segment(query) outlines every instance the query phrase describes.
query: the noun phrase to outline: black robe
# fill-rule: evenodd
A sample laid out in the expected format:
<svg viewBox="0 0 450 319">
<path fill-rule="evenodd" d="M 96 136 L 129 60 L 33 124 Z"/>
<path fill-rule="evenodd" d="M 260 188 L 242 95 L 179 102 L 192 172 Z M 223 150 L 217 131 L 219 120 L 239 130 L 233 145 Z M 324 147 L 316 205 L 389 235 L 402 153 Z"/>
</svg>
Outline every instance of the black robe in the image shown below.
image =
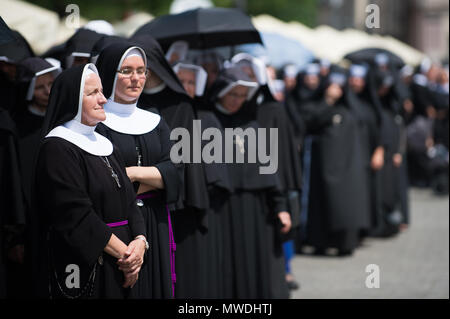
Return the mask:
<svg viewBox="0 0 450 319">
<path fill-rule="evenodd" d="M 177 245 L 176 263 L 177 275 L 176 298 L 208 298 L 207 291 L 208 283 L 206 277 L 206 271 L 198 271 L 207 268 L 207 255 L 205 254 L 207 242 L 206 236 L 209 223 L 207 212 L 210 205 L 204 168 L 202 163 L 184 163 L 184 186 L 182 195 L 173 212 L 174 234 Z M 180 127 L 187 129 L 190 133 L 192 146 L 193 130 L 193 122 L 196 117 L 190 99 L 166 87 L 163 91 L 155 94 L 142 94 L 139 100 L 139 105 L 161 115 L 167 121 L 170 128 L 174 129 Z"/>
<path fill-rule="evenodd" d="M 354 117 L 357 123 L 357 137 L 359 141 L 363 161 L 364 169 L 363 173 L 367 182 L 368 197 L 370 201 L 370 229 L 364 230 L 362 235 L 367 235 L 371 230 L 375 229 L 382 223 L 381 192 L 381 186 L 380 173 L 371 168 L 371 162 L 372 156 L 376 148 L 382 146 L 381 138 L 380 134 L 381 130 L 381 124 L 378 118 L 375 108 L 371 103 L 364 90 L 361 94 L 357 94 L 349 90 L 347 94 L 350 110 Z"/>
<path fill-rule="evenodd" d="M 361 229 L 368 228 L 368 194 L 366 180 L 363 175 L 364 169 L 360 143 L 357 137 L 357 124 L 354 118 L 345 105 L 340 102 L 333 106 L 329 106 L 323 101 L 308 104 L 303 107 L 303 113 L 309 134 L 313 135 L 310 177 L 306 243 L 310 244 L 320 250 L 331 247 L 336 248 L 343 253 L 351 252 L 358 244 L 358 234 Z"/>
<path fill-rule="evenodd" d="M 257 298 L 288 298 L 288 291 L 284 276 L 284 256 L 282 250 L 278 212 L 287 211 L 286 197 L 282 193 L 277 174 L 260 175 L 258 163 L 239 163 L 235 162 L 227 164 L 233 192 L 220 209 L 222 216 L 225 230 L 230 229 L 229 233 L 224 235 L 224 298 L 252 299 Z M 215 113 L 219 120 L 223 129 L 228 128 L 251 128 L 257 130 L 259 126 L 255 114 L 249 115 L 244 108 L 232 115 L 225 115 L 216 110 Z M 248 154 L 248 143 L 245 143 L 243 151 Z"/>
<path fill-rule="evenodd" d="M 40 147 L 36 169 L 36 206 L 40 222 L 44 227 L 40 227 L 40 257 L 45 259 L 34 278 L 45 282 L 45 278 L 50 278 L 51 297 L 59 298 L 81 294 L 83 298 L 127 298 L 131 291 L 122 287 L 124 278 L 116 263 L 116 259 L 103 251 L 113 233 L 127 245 L 139 234 L 146 235 L 145 228 L 142 216 L 135 206 L 135 193 L 126 173 L 124 164 L 116 149 L 108 158 L 111 166 L 118 176 L 121 187 L 119 186 L 101 157 L 92 155 L 84 151 L 77 146 L 61 138 L 53 137 L 45 139 Z M 66 282 L 70 273 L 66 268 L 69 264 L 79 266 L 80 280 L 80 288 L 67 289 Z M 112 228 L 106 224 L 118 222 L 128 220 L 128 224 Z M 47 286 L 42 286 L 44 291 Z"/>
<path fill-rule="evenodd" d="M 225 297 L 225 281 L 226 279 L 224 275 L 227 271 L 225 268 L 225 258 L 228 253 L 230 238 L 230 232 L 228 215 L 223 214 L 222 207 L 229 198 L 232 191 L 232 187 L 227 165 L 226 163 L 206 163 L 203 161 L 209 196 L 209 207 L 207 211 L 208 221 L 208 229 L 202 247 L 203 251 L 199 250 L 206 258 L 205 262 L 199 265 L 201 268 L 198 273 L 202 271 L 207 275 L 206 280 L 206 286 L 201 288 L 206 294 L 206 298 L 221 299 Z M 223 129 L 216 115 L 210 110 L 204 106 L 196 108 L 197 119 L 201 120 L 201 132 L 203 134 L 208 129 L 212 128 L 217 129 L 224 135 Z M 202 140 L 202 149 L 208 144 L 209 140 Z M 198 276 L 193 276 L 191 280 L 192 285 L 196 285 L 195 281 Z M 221 150 L 224 151 L 224 144 Z"/>
<path fill-rule="evenodd" d="M 301 183 L 302 179 L 301 168 L 300 146 L 295 138 L 294 129 L 283 104 L 276 101 L 272 98 L 271 94 L 266 92 L 262 95 L 263 99 L 256 107 L 257 115 L 257 120 L 260 126 L 265 129 L 276 128 L 278 132 L 278 140 L 274 142 L 278 148 L 278 174 L 282 190 L 288 200 L 289 213 L 291 214 L 292 224 L 292 230 L 288 237 L 293 237 L 295 229 L 300 225 L 300 203 Z M 269 89 L 264 87 L 263 92 Z"/>
<path fill-rule="evenodd" d="M 97 125 L 97 131 L 109 139 L 119 150 L 123 158 L 126 167 L 138 165 L 138 148 L 141 156 L 142 166 L 155 166 L 161 174 L 165 187 L 157 196 L 149 198 L 143 200 L 144 205 L 138 208 L 144 218 L 147 232 L 147 239 L 152 248 L 146 253 L 148 257 L 142 267 L 139 280 L 136 285 L 136 297 L 141 298 L 168 299 L 173 297 L 171 270 L 172 265 L 169 233 L 169 212 L 166 204 L 175 202 L 178 198 L 181 178 L 176 167 L 170 160 L 170 149 L 172 144 L 169 139 L 170 132 L 166 123 L 162 118 L 157 127 L 148 133 L 137 135 L 126 134 L 117 132 L 103 124 Z M 135 183 L 136 190 L 139 185 Z"/>
<path fill-rule="evenodd" d="M 382 106 L 382 126 L 381 128 L 382 140 L 385 150 L 384 166 L 380 172 L 382 187 L 382 202 L 383 220 L 373 233 L 378 236 L 388 236 L 398 233 L 400 223 L 409 224 L 408 185 L 406 147 L 406 138 L 403 117 L 399 114 L 400 107 L 394 96 L 389 95 L 379 100 Z M 402 154 L 402 163 L 400 167 L 396 167 L 393 162 L 393 158 L 394 154 Z"/>
<path fill-rule="evenodd" d="M 7 251 L 15 243 L 18 227 L 24 227 L 25 221 L 25 208 L 23 204 L 23 199 L 21 187 L 20 168 L 19 168 L 17 139 L 13 122 L 6 111 L 0 108 L 0 245 L 1 249 L 0 258 L 0 297 L 5 298 L 7 295 L 7 286 L 10 282 L 16 284 L 15 279 L 12 274 L 7 275 L 6 269 L 7 261 Z"/>
</svg>

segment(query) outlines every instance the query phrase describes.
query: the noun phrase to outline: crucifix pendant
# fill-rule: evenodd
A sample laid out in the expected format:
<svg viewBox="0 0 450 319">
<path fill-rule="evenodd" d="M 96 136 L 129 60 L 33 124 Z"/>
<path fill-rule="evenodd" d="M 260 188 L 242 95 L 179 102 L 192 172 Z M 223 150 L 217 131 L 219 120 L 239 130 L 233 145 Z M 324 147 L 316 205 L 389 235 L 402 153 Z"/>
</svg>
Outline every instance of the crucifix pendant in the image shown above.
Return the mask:
<svg viewBox="0 0 450 319">
<path fill-rule="evenodd" d="M 109 162 L 108 158 L 106 157 L 104 157 L 104 160 L 103 160 L 107 166 L 110 170 L 111 171 L 111 175 L 116 182 L 117 186 L 120 188 L 121 188 L 121 184 L 120 184 L 118 176 L 114 171 L 112 167 Z"/>
</svg>

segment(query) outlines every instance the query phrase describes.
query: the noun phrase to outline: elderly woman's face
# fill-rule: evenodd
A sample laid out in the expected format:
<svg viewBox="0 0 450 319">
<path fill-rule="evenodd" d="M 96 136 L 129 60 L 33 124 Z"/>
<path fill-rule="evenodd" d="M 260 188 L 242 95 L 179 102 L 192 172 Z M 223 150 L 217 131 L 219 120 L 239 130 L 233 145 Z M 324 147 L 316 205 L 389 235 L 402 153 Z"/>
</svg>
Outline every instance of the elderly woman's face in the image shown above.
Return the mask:
<svg viewBox="0 0 450 319">
<path fill-rule="evenodd" d="M 249 88 L 244 86 L 240 85 L 236 86 L 232 89 L 220 99 L 220 102 L 223 107 L 231 113 L 235 113 L 240 110 L 240 109 L 246 100 L 248 95 Z"/>
<path fill-rule="evenodd" d="M 114 99 L 116 102 L 125 104 L 134 103 L 139 97 L 144 87 L 146 81 L 145 68 L 144 60 L 138 56 L 130 56 L 124 60 L 119 70 L 124 72 L 132 74 L 125 75 L 121 73 L 117 73 L 117 79 L 115 89 L 115 94 Z"/>
<path fill-rule="evenodd" d="M 97 74 L 90 74 L 86 79 L 83 93 L 82 108 L 82 114 L 81 123 L 90 126 L 94 126 L 100 122 L 105 120 L 106 116 L 104 111 L 103 106 L 107 101 L 103 94 L 103 90 L 100 78 Z"/>
<path fill-rule="evenodd" d="M 177 73 L 177 75 L 185 90 L 191 98 L 195 98 L 196 84 L 196 75 L 194 71 L 193 70 L 183 69 L 180 68 Z"/>
<path fill-rule="evenodd" d="M 50 93 L 54 78 L 51 72 L 47 73 L 37 77 L 36 80 L 33 98 L 35 104 L 39 106 L 40 107 L 47 107 Z"/>
</svg>

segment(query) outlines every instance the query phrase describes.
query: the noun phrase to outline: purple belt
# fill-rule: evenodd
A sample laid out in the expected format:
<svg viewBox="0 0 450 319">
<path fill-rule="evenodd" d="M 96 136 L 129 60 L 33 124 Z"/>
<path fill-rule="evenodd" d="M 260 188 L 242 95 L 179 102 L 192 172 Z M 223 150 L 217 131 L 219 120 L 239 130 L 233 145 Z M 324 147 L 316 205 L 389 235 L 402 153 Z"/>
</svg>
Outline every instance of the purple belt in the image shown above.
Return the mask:
<svg viewBox="0 0 450 319">
<path fill-rule="evenodd" d="M 174 238 L 172 225 L 171 220 L 170 211 L 167 204 L 166 206 L 165 204 L 168 216 L 168 220 L 169 240 L 170 260 L 171 270 L 171 277 L 172 287 L 173 299 L 175 296 L 175 285 L 176 281 L 175 262 L 175 258 L 176 244 Z M 150 198 L 158 197 L 160 194 L 155 192 L 146 192 L 148 193 L 141 194 L 136 197 L 138 199 L 142 200 Z"/>
<path fill-rule="evenodd" d="M 121 226 L 126 225 L 128 224 L 128 220 L 123 220 L 125 221 L 121 221 L 112 223 L 109 223 L 106 225 L 112 228 Z"/>
<path fill-rule="evenodd" d="M 151 198 L 158 197 L 159 195 L 158 193 L 154 192 L 146 192 L 148 193 L 144 193 L 139 195 L 138 194 L 136 198 L 141 200 Z"/>
</svg>

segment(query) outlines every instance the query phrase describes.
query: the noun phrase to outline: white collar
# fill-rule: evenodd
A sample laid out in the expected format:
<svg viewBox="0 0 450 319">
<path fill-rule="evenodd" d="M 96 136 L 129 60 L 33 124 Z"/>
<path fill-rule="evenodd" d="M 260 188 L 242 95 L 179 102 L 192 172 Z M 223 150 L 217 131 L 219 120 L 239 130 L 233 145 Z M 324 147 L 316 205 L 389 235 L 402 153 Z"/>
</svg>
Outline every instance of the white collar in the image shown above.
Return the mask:
<svg viewBox="0 0 450 319">
<path fill-rule="evenodd" d="M 151 88 L 144 88 L 143 93 L 145 94 L 149 94 L 149 95 L 158 93 L 162 91 L 166 88 L 166 85 L 163 81 L 161 84 L 155 87 Z"/>
<path fill-rule="evenodd" d="M 29 104 L 28 107 L 28 111 L 34 115 L 41 117 L 45 117 L 46 111 L 42 111 L 38 108 L 31 104 Z"/>
<path fill-rule="evenodd" d="M 75 120 L 71 120 L 55 128 L 48 133 L 45 137 L 60 137 L 76 145 L 85 151 L 93 155 L 100 156 L 108 156 L 112 154 L 113 150 L 113 145 L 107 138 L 95 132 L 96 126 L 87 126 Z"/>
<path fill-rule="evenodd" d="M 231 115 L 232 113 L 226 109 L 219 103 L 215 103 L 215 106 L 218 111 L 226 115 Z"/>
<path fill-rule="evenodd" d="M 160 121 L 160 116 L 154 113 L 140 109 L 136 105 L 136 103 L 132 104 L 124 104 L 118 103 L 110 99 L 108 99 L 107 103 L 103 105 L 106 115 L 106 119 L 103 123 L 108 127 L 118 132 L 127 134 L 138 135 L 144 134 L 149 132 L 156 128 Z"/>
</svg>

